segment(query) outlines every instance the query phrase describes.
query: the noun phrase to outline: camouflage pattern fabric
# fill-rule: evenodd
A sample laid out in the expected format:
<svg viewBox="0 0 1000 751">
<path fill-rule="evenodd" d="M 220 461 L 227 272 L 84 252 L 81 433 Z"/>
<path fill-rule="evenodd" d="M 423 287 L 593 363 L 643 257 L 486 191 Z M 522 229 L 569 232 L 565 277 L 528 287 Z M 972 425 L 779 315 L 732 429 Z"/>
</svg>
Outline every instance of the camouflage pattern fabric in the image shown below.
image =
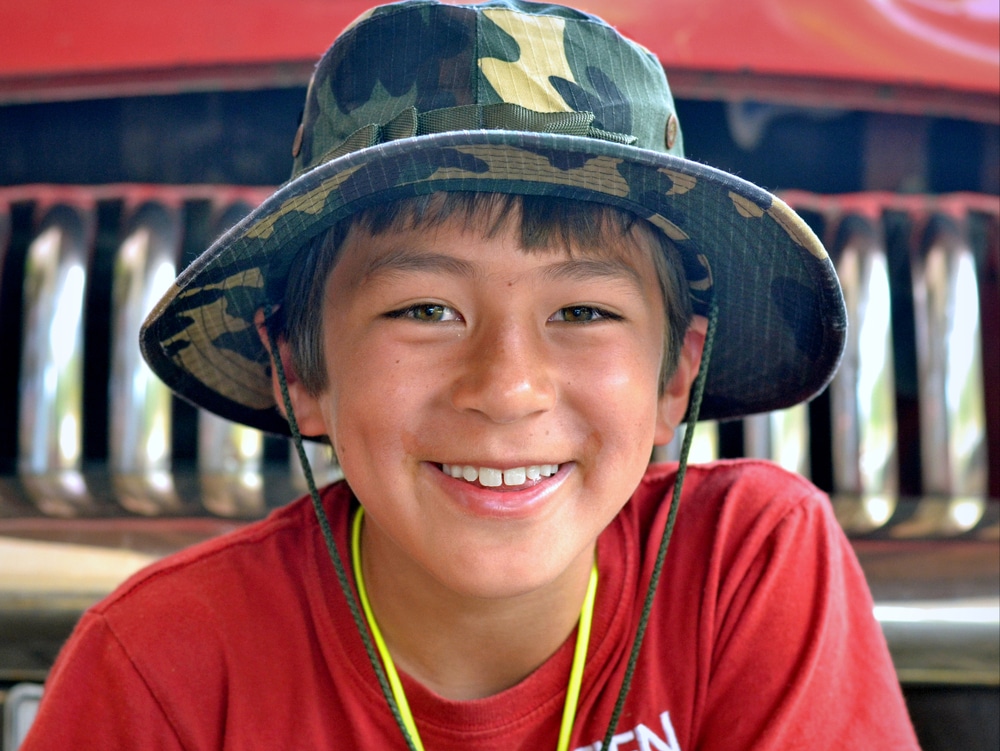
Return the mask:
<svg viewBox="0 0 1000 751">
<path fill-rule="evenodd" d="M 369 206 L 433 191 L 475 191 L 552 195 L 613 205 L 642 216 L 669 236 L 682 253 L 696 311 L 702 313 L 711 294 L 719 303 L 719 327 L 700 419 L 725 419 L 790 406 L 813 396 L 827 384 L 838 364 L 845 342 L 846 314 L 836 274 L 818 238 L 789 207 L 766 191 L 731 175 L 685 159 L 673 101 L 662 68 L 654 56 L 595 17 L 558 6 L 499 0 L 471 6 L 445 5 L 432 0 L 411 0 L 370 10 L 344 31 L 320 61 L 308 89 L 302 122 L 293 139 L 293 177 L 185 270 L 145 322 L 141 335 L 142 352 L 155 372 L 182 396 L 225 417 L 266 430 L 287 433 L 287 425 L 274 406 L 264 350 L 251 323 L 256 310 L 282 298 L 289 265 L 303 244 L 341 219 Z"/>
</svg>

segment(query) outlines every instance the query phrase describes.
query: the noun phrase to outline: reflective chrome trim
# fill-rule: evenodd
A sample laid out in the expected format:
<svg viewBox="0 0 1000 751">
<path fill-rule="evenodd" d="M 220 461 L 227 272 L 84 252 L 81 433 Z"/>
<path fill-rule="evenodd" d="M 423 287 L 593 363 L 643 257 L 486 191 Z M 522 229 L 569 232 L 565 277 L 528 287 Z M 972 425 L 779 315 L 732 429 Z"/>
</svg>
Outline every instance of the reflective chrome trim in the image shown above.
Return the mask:
<svg viewBox="0 0 1000 751">
<path fill-rule="evenodd" d="M 986 434 L 980 325 L 979 295 L 975 260 L 956 222 L 943 215 L 934 215 L 926 225 L 922 247 L 911 262 L 916 322 L 921 428 L 921 462 L 924 493 L 984 497 L 987 491 Z"/>
<path fill-rule="evenodd" d="M 832 422 L 833 485 L 837 492 L 891 496 L 898 490 L 896 443 L 895 378 L 893 364 L 890 287 L 885 249 L 878 229 L 867 219 L 859 215 L 851 215 L 841 221 L 831 250 L 842 286 L 849 319 L 848 338 L 844 358 L 830 388 L 830 407 Z"/>
<path fill-rule="evenodd" d="M 905 215 L 907 225 L 924 226 L 931 215 L 943 214 L 925 235 L 926 266 L 936 285 L 919 305 L 928 322 L 943 321 L 940 337 L 953 357 L 957 342 L 977 325 L 995 325 L 986 311 L 996 309 L 992 298 L 982 298 L 979 323 L 956 324 L 968 311 L 967 288 L 969 242 L 995 266 L 1000 202 L 995 196 L 908 196 L 870 193 L 854 196 L 784 195 L 793 207 L 818 212 L 831 231 L 846 227 L 841 244 L 854 259 L 837 261 L 857 335 L 858 362 L 845 361 L 845 395 L 830 394 L 832 421 L 855 423 L 845 434 L 844 457 L 834 485 L 856 494 L 834 493 L 836 516 L 851 537 L 875 597 L 875 614 L 884 628 L 901 678 L 907 682 L 996 684 L 999 624 L 989 619 L 999 611 L 1000 504 L 970 490 L 975 484 L 939 485 L 927 479 L 928 495 L 916 501 L 899 497 L 893 478 L 886 443 L 889 433 L 874 419 L 891 406 L 878 400 L 892 380 L 890 362 L 867 361 L 869 350 L 889 355 L 884 318 L 873 313 L 873 301 L 882 299 L 881 235 L 884 211 Z M 210 436 L 209 418 L 201 418 L 199 471 L 181 474 L 149 460 L 152 454 L 139 452 L 140 438 L 114 437 L 110 442 L 136 442 L 116 449 L 116 458 L 135 448 L 133 461 L 87 469 L 50 463 L 0 480 L 0 680 L 42 679 L 56 651 L 82 610 L 130 572 L 131 554 L 154 558 L 239 525 L 226 519 L 256 518 L 306 490 L 297 460 L 272 451 L 262 464 L 255 439 L 226 428 L 219 440 Z M 95 202 L 124 206 L 126 244 L 138 225 L 154 228 L 139 244 L 146 253 L 156 244 L 156 215 L 167 214 L 167 231 L 197 234 L 192 246 L 210 240 L 206 217 L 237 200 L 255 204 L 270 191 L 216 186 L 127 186 L 30 186 L 0 189 L 0 253 L 9 253 L 10 217 L 22 223 L 28 212 L 6 213 L 14 202 L 43 208 L 64 205 L 59 244 L 75 242 L 71 218 L 76 215 L 86 228 Z M 975 453 L 960 455 L 950 443 L 925 458 L 923 465 L 948 465 L 950 472 L 976 477 Z M 696 433 L 695 462 L 718 456 L 721 434 L 716 424 L 702 424 Z M 308 445 L 319 483 L 335 478 L 337 469 L 327 446 Z M 948 383 L 965 384 L 976 367 L 961 368 L 947 364 L 936 403 L 948 407 Z M 18 577 L 2 551 L 4 539 L 51 543 L 58 546 L 26 554 L 24 546 L 6 546 L 17 553 Z M 111 571 L 100 576 L 83 564 L 100 551 L 110 551 Z M 946 416 L 951 443 L 980 430 L 963 428 L 961 420 Z M 39 583 L 47 565 L 58 561 L 60 582 Z M 766 456 L 780 460 L 782 441 L 766 436 Z M 145 264 L 132 272 L 136 290 L 145 284 Z M 134 335 L 116 332 L 115 339 L 132 349 Z M 140 321 L 144 312 L 124 314 L 122 326 Z M 24 226 L 16 225 L 18 251 L 25 250 Z M 126 397 L 109 395 L 113 417 Z M 674 446 L 656 449 L 657 458 L 673 458 Z M 995 391 L 982 391 L 989 408 L 996 408 Z M 860 217 L 861 227 L 845 223 L 844 217 Z M 958 393 L 974 393 L 974 386 L 954 386 Z M 4 288 L 19 287 L 22 280 L 10 278 Z M 105 237 L 119 231 L 118 225 L 101 230 Z M 82 574 L 66 585 L 66 571 Z M 21 267 L 21 257 L 0 271 Z M 813 425 L 813 441 L 826 437 Z M 92 264 L 86 286 L 98 276 Z M 957 400 L 959 417 L 968 401 Z M 939 418 L 921 414 L 923 424 Z M 35 240 L 48 228 L 39 224 Z M 765 416 L 770 432 L 775 416 Z M 130 208 L 150 206 L 149 214 Z"/>
<path fill-rule="evenodd" d="M 744 456 L 771 460 L 788 470 L 808 477 L 810 473 L 810 437 L 808 404 L 800 404 L 789 408 L 752 416 L 743 420 Z"/>
<path fill-rule="evenodd" d="M 170 470 L 171 448 L 171 397 L 169 389 L 155 377 L 142 359 L 137 345 L 140 326 L 145 316 L 171 285 L 176 275 L 181 229 L 178 214 L 160 203 L 148 202 L 138 208 L 129 221 L 115 260 L 113 278 L 112 358 L 110 380 L 109 465 L 113 472 L 129 474 Z"/>
<path fill-rule="evenodd" d="M 24 318 L 20 386 L 21 396 L 19 416 L 19 471 L 28 474 L 79 470 L 82 457 L 83 310 L 87 278 L 87 261 L 92 218 L 81 209 L 61 204 L 48 210 L 29 248 L 24 270 L 23 297 Z"/>
<path fill-rule="evenodd" d="M 117 249 L 112 282 L 112 357 L 109 390 L 109 468 L 113 475 L 116 494 L 121 504 L 132 512 L 149 515 L 180 510 L 180 505 L 171 479 L 172 397 L 170 390 L 154 376 L 142 358 L 137 345 L 140 325 L 146 315 L 171 285 L 176 274 L 181 234 L 180 219 L 177 211 L 159 202 L 149 201 L 139 206 L 129 219 L 123 241 Z"/>
</svg>

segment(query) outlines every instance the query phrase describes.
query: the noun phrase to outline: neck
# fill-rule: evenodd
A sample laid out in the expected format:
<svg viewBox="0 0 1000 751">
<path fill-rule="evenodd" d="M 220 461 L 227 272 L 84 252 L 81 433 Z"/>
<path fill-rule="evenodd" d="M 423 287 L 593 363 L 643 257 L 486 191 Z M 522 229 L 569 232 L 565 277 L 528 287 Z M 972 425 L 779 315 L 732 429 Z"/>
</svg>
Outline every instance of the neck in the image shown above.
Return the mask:
<svg viewBox="0 0 1000 751">
<path fill-rule="evenodd" d="M 396 667 L 436 693 L 448 699 L 467 700 L 491 696 L 517 684 L 544 663 L 576 630 L 594 556 L 592 547 L 571 564 L 559 578 L 540 589 L 511 597 L 491 599 L 465 596 L 447 588 L 427 572 L 403 561 L 393 544 L 372 531 L 367 519 L 362 532 L 362 568 L 372 610 Z"/>
</svg>

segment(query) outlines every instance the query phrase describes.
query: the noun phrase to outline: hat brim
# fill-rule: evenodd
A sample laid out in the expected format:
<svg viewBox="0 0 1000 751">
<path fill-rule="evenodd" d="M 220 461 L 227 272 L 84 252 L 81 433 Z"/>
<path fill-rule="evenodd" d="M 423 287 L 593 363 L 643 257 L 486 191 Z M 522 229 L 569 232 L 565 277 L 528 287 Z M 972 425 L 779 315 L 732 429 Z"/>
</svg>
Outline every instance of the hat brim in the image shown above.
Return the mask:
<svg viewBox="0 0 1000 751">
<path fill-rule="evenodd" d="M 613 205 L 646 219 L 670 236 L 683 256 L 695 301 L 714 295 L 719 307 L 719 326 L 699 419 L 729 419 L 791 406 L 815 396 L 833 377 L 845 345 L 846 313 L 837 275 L 820 241 L 799 216 L 777 197 L 733 175 L 686 159 L 624 145 L 568 135 L 481 130 L 419 136 L 376 145 L 329 161 L 289 181 L 223 236 L 182 273 L 143 324 L 139 343 L 150 367 L 171 389 L 194 403 L 233 421 L 286 435 L 289 428 L 273 402 L 267 355 L 252 324 L 255 311 L 275 301 L 295 254 L 309 240 L 338 221 L 369 206 L 436 191 L 466 191 L 558 196 Z"/>
</svg>

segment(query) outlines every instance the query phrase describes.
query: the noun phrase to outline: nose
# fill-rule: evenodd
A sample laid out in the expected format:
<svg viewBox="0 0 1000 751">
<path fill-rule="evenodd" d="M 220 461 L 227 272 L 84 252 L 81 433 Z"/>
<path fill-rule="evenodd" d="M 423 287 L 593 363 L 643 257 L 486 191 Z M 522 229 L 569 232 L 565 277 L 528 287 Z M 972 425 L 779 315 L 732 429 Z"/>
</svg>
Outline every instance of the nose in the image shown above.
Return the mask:
<svg viewBox="0 0 1000 751">
<path fill-rule="evenodd" d="M 551 359 L 545 350 L 544 332 L 535 330 L 529 325 L 506 322 L 500 325 L 482 329 L 470 336 L 463 357 L 463 363 L 454 382 L 451 396 L 454 407 L 460 411 L 477 413 L 498 424 L 511 423 L 528 416 L 553 409 L 558 395 Z"/>
</svg>

